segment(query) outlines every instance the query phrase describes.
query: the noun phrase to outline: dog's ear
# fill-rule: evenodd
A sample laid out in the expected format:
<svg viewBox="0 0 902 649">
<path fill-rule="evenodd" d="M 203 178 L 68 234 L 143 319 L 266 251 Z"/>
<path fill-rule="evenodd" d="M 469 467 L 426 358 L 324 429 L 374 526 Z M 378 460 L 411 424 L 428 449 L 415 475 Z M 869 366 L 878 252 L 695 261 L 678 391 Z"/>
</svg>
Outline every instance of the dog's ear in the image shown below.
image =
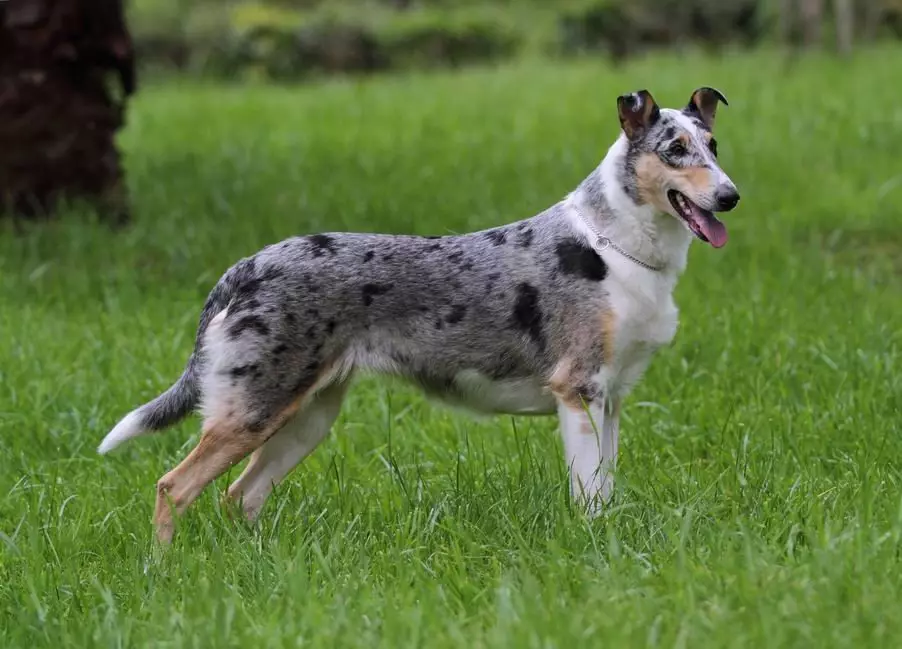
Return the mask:
<svg viewBox="0 0 902 649">
<path fill-rule="evenodd" d="M 634 140 L 645 134 L 660 118 L 660 110 L 651 94 L 646 90 L 641 90 L 630 94 L 619 96 L 617 100 L 618 110 L 621 126 L 628 139 Z"/>
<path fill-rule="evenodd" d="M 725 96 L 719 90 L 709 87 L 701 87 L 694 91 L 684 112 L 700 118 L 705 125 L 711 130 L 713 130 L 718 103 L 721 102 L 725 105 L 729 105 Z"/>
</svg>

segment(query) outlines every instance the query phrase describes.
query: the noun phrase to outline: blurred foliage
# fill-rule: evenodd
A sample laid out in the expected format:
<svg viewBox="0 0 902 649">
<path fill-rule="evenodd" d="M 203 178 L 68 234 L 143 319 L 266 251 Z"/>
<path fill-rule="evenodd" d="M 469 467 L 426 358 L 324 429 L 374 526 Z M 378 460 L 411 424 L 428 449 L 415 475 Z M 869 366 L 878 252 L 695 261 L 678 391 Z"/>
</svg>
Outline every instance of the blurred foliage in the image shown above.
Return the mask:
<svg viewBox="0 0 902 649">
<path fill-rule="evenodd" d="M 129 18 L 141 65 L 235 78 L 258 77 L 289 80 L 325 73 L 456 66 L 475 61 L 492 61 L 524 53 L 565 55 L 604 51 L 616 61 L 656 47 L 691 43 L 714 49 L 730 45 L 748 46 L 770 37 L 775 31 L 775 0 L 494 0 L 357 0 L 262 0 L 224 3 L 214 0 L 128 0 Z M 902 37 L 902 0 L 884 0 L 879 22 L 887 33 Z"/>
<path fill-rule="evenodd" d="M 562 12 L 560 20 L 560 45 L 565 52 L 607 50 L 616 60 L 648 47 L 690 42 L 719 48 L 730 43 L 753 44 L 762 38 L 769 17 L 764 4 L 758 0 L 668 0 L 625 2 L 614 0 L 590 0 Z"/>
</svg>

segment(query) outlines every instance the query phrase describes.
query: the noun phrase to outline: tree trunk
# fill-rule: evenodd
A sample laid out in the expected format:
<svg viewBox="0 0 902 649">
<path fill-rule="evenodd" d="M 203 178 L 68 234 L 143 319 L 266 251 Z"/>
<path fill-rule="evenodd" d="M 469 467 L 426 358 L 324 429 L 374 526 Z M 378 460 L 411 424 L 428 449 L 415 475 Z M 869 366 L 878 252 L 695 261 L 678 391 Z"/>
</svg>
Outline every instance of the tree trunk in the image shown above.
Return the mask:
<svg viewBox="0 0 902 649">
<path fill-rule="evenodd" d="M 780 41 L 786 46 L 791 47 L 795 41 L 796 9 L 794 0 L 779 0 L 778 13 L 778 25 Z"/>
<path fill-rule="evenodd" d="M 877 36 L 882 10 L 883 0 L 863 0 L 864 5 L 863 12 L 863 38 L 867 41 L 873 41 Z"/>
<path fill-rule="evenodd" d="M 824 3 L 823 0 L 801 0 L 801 12 L 802 34 L 803 42 L 806 48 L 815 48 L 820 45 L 822 36 L 823 8 Z"/>
<path fill-rule="evenodd" d="M 836 43 L 838 53 L 843 56 L 848 56 L 852 54 L 854 31 L 854 9 L 852 0 L 834 0 L 834 16 L 836 31 Z"/>
<path fill-rule="evenodd" d="M 128 219 L 128 208 L 119 156 L 114 137 L 123 124 L 126 98 L 135 90 L 134 58 L 131 39 L 124 21 L 121 0 L 8 0 L 0 3 L 0 183 L 0 211 L 26 217 L 50 215 L 61 199 L 87 199 L 96 205 L 103 216 L 119 224 Z M 111 72 L 117 76 L 121 92 L 114 92 L 107 78 Z"/>
</svg>

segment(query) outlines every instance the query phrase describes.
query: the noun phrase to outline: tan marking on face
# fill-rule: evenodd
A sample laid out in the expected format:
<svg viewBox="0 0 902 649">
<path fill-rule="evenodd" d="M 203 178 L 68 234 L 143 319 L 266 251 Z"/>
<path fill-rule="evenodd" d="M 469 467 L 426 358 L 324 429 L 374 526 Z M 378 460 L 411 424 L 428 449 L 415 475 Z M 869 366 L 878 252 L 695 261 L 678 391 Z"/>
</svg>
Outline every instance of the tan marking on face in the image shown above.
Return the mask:
<svg viewBox="0 0 902 649">
<path fill-rule="evenodd" d="M 695 202 L 701 202 L 699 197 L 710 194 L 714 184 L 711 171 L 703 167 L 672 168 L 667 165 L 655 154 L 647 153 L 641 155 L 638 159 L 636 165 L 637 188 L 640 199 L 662 211 L 667 212 L 673 211 L 666 193 L 666 188 L 671 187 L 686 195 Z"/>
<path fill-rule="evenodd" d="M 685 133 L 681 133 L 677 139 L 688 149 L 691 145 L 691 141 L 689 135 Z"/>
<path fill-rule="evenodd" d="M 677 170 L 677 176 L 696 192 L 700 194 L 708 193 L 713 185 L 711 171 L 703 167 L 691 167 Z"/>
<path fill-rule="evenodd" d="M 668 180 L 673 174 L 673 170 L 668 167 L 655 154 L 647 153 L 639 157 L 635 165 L 638 195 L 643 202 L 652 205 L 661 211 L 670 211 L 670 206 L 664 191 L 665 186 Z"/>
</svg>

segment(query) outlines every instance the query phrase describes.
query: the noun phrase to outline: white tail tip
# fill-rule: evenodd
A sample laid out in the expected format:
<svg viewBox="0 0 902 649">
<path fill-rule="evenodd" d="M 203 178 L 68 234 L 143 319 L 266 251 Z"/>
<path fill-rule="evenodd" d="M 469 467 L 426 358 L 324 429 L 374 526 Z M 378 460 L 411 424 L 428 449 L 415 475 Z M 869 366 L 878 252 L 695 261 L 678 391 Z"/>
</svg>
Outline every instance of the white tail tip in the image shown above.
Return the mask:
<svg viewBox="0 0 902 649">
<path fill-rule="evenodd" d="M 133 411 L 124 417 L 105 437 L 102 441 L 97 450 L 99 454 L 105 454 L 129 439 L 139 436 L 146 432 L 137 411 Z"/>
</svg>

